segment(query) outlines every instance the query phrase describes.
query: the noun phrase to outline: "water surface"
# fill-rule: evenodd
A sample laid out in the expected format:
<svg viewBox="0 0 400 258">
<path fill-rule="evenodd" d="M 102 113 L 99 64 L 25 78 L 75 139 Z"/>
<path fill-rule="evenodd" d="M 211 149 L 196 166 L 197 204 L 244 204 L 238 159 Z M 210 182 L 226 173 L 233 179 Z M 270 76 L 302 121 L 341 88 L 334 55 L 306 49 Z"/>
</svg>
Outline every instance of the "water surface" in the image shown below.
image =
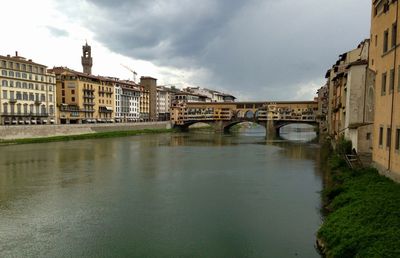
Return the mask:
<svg viewBox="0 0 400 258">
<path fill-rule="evenodd" d="M 319 257 L 314 248 L 315 234 L 320 224 L 320 201 L 319 192 L 322 186 L 319 164 L 319 147 L 311 143 L 284 140 L 272 141 L 259 134 L 237 135 L 220 135 L 203 132 L 182 134 L 143 135 L 125 138 L 103 139 L 0 147 L 0 257 L 229 257 Z"/>
</svg>

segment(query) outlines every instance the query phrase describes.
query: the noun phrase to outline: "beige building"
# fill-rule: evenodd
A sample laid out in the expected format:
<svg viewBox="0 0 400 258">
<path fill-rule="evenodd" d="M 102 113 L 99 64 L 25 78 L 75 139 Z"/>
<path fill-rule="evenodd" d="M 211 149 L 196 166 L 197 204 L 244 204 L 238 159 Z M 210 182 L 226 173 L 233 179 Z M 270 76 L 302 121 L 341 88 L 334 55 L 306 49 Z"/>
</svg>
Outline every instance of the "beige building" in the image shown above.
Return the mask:
<svg viewBox="0 0 400 258">
<path fill-rule="evenodd" d="M 114 94 L 114 87 L 115 81 L 110 78 L 92 75 L 75 71 L 64 67 L 56 67 L 51 70 L 56 74 L 57 92 L 58 119 L 61 124 L 92 123 L 99 122 L 114 122 L 115 101 L 113 96 Z"/>
<path fill-rule="evenodd" d="M 342 137 L 352 141 L 353 145 L 357 152 L 362 153 L 371 153 L 372 149 L 373 132 L 373 114 L 374 90 L 372 81 L 374 77 L 373 73 L 368 69 L 368 53 L 370 41 L 367 39 L 360 43 L 357 48 L 345 53 L 341 55 L 336 63 L 326 74 L 327 81 L 328 93 L 324 92 L 328 97 L 327 109 L 327 131 L 336 140 Z"/>
<path fill-rule="evenodd" d="M 0 56 L 0 121 L 0 125 L 45 124 L 56 123 L 56 84 L 55 75 L 47 70 L 47 67 L 41 64 L 35 63 L 30 59 L 28 60 L 20 56 L 19 57 L 17 52 L 15 56 Z"/>
<path fill-rule="evenodd" d="M 400 80 L 400 59 L 398 26 L 399 28 L 398 14 L 400 10 L 399 1 L 379 0 L 372 0 L 372 7 L 371 36 L 371 44 L 369 54 L 369 67 L 376 74 L 375 89 L 375 105 L 374 128 L 373 155 L 373 160 L 376 165 L 381 171 L 385 171 L 392 176 L 400 179 Z"/>
</svg>

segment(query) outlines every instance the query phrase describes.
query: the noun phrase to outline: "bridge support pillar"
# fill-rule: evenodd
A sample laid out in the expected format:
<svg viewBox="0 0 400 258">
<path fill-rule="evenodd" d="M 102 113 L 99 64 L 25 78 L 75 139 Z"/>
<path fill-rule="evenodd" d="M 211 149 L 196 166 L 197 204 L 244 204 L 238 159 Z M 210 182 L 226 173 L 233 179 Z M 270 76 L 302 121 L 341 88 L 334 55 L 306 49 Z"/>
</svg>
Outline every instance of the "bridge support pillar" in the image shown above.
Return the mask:
<svg viewBox="0 0 400 258">
<path fill-rule="evenodd" d="M 268 140 L 269 139 L 273 139 L 279 136 L 279 129 L 277 129 L 274 121 L 272 120 L 268 120 L 265 126 Z"/>
</svg>

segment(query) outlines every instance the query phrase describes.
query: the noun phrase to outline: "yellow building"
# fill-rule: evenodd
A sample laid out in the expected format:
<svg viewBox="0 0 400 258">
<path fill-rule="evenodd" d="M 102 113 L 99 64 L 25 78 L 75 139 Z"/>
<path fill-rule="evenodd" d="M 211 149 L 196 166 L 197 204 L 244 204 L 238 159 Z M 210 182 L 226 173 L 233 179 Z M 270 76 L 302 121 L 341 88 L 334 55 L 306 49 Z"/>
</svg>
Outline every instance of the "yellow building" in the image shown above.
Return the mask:
<svg viewBox="0 0 400 258">
<path fill-rule="evenodd" d="M 139 121 L 143 122 L 148 121 L 149 121 L 150 117 L 150 93 L 149 89 L 145 87 L 141 84 L 139 84 L 140 93 L 139 104 L 139 108 L 140 112 L 139 117 Z"/>
<path fill-rule="evenodd" d="M 96 76 L 85 73 L 78 72 L 64 67 L 56 67 L 52 69 L 56 75 L 57 91 L 58 120 L 62 124 L 90 123 L 101 122 L 114 122 L 114 109 L 115 111 L 114 88 L 115 80 L 111 78 Z"/>
<path fill-rule="evenodd" d="M 399 1 L 385 0 L 372 0 L 372 7 L 371 34 L 371 44 L 369 52 L 369 67 L 376 73 L 375 90 L 374 142 L 373 143 L 373 161 L 380 170 L 395 178 L 400 178 L 400 98 L 399 94 L 400 90 L 400 79 L 399 81 L 400 65 L 399 40 L 397 31 L 398 25 Z"/>
<path fill-rule="evenodd" d="M 55 75 L 47 71 L 47 67 L 43 65 L 34 62 L 30 59 L 28 60 L 20 56 L 19 57 L 17 51 L 15 56 L 0 56 L 0 125 L 45 124 L 56 123 L 56 102 Z"/>
</svg>

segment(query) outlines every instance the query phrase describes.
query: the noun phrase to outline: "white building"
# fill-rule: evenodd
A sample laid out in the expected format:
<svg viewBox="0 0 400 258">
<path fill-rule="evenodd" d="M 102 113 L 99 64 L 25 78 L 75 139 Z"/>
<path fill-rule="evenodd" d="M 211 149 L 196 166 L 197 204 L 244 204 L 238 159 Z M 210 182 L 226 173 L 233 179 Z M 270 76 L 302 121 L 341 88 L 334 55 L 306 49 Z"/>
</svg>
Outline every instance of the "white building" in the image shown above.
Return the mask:
<svg viewBox="0 0 400 258">
<path fill-rule="evenodd" d="M 159 121 L 166 121 L 170 119 L 170 111 L 172 103 L 172 100 L 174 95 L 171 89 L 167 87 L 163 86 L 158 86 L 157 89 L 157 117 Z"/>
<path fill-rule="evenodd" d="M 236 99 L 234 96 L 217 91 L 209 89 L 197 87 L 188 87 L 184 89 L 182 89 L 186 92 L 199 95 L 205 96 L 207 97 L 206 101 L 209 102 L 232 102 Z"/>
<path fill-rule="evenodd" d="M 121 81 L 116 81 L 115 88 L 115 122 L 135 122 L 139 121 L 140 111 L 140 90 L 135 82 L 129 81 Z"/>
</svg>

